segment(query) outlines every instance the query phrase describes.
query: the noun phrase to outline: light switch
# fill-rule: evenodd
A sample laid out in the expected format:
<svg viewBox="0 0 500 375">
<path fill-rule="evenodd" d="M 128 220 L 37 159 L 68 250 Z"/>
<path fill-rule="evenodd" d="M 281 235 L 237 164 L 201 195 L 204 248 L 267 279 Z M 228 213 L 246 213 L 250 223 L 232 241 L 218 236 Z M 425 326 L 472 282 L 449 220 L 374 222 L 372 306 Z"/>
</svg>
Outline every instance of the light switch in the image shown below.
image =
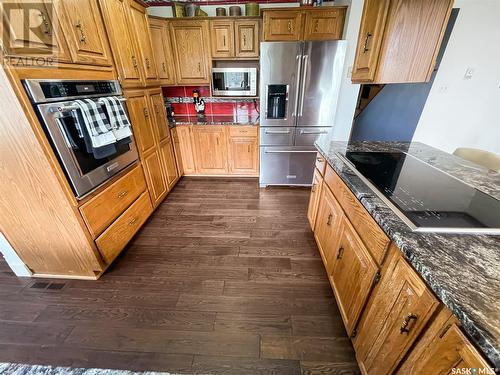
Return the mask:
<svg viewBox="0 0 500 375">
<path fill-rule="evenodd" d="M 472 78 L 473 77 L 474 69 L 469 67 L 468 69 L 467 67 L 464 77 L 464 79 L 468 79 L 467 80 Z"/>
</svg>

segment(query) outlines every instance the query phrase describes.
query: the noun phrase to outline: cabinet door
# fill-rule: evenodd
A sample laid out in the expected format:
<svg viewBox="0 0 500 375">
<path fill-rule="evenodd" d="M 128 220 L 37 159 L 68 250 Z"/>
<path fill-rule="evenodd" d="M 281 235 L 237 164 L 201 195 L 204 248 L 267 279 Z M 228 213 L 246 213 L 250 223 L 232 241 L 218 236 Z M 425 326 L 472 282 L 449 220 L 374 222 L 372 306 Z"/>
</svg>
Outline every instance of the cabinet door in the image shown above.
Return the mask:
<svg viewBox="0 0 500 375">
<path fill-rule="evenodd" d="M 175 83 L 173 67 L 173 58 L 168 25 L 167 21 L 150 18 L 149 20 L 151 37 L 159 79 L 161 84 L 173 84 Z"/>
<path fill-rule="evenodd" d="M 388 0 L 366 0 L 364 5 L 357 46 L 352 75 L 352 82 L 369 82 L 374 80 L 376 72 L 381 45 L 390 1 Z"/>
<path fill-rule="evenodd" d="M 161 156 L 159 154 L 157 149 L 155 149 L 147 155 L 143 156 L 142 161 L 150 195 L 154 207 L 158 206 L 168 192 L 168 188 L 164 174 L 162 166 Z"/>
<path fill-rule="evenodd" d="M 148 101 L 145 95 L 141 94 L 137 96 L 130 96 L 126 92 L 127 100 L 127 106 L 131 121 L 138 150 L 142 154 L 147 153 L 155 147 L 156 143 L 152 119 L 148 104 Z"/>
<path fill-rule="evenodd" d="M 264 38 L 265 41 L 299 41 L 302 36 L 303 13 L 299 10 L 295 11 L 286 11 L 274 10 L 272 11 L 265 11 L 263 16 Z"/>
<path fill-rule="evenodd" d="M 155 92 L 150 94 L 151 106 L 154 113 L 155 127 L 157 131 L 157 137 L 159 142 L 160 142 L 170 137 L 170 133 L 164 105 L 163 97 L 161 92 Z"/>
<path fill-rule="evenodd" d="M 466 372 L 460 369 L 485 368 L 491 367 L 487 362 L 473 346 L 467 338 L 462 332 L 458 324 L 458 320 L 454 317 L 448 309 L 444 308 L 437 316 L 432 323 L 419 340 L 396 373 L 398 375 L 404 375 L 408 374 L 417 375 L 425 375 L 429 374 L 444 375 L 452 374 L 454 369 L 457 374 Z"/>
<path fill-rule="evenodd" d="M 169 192 L 170 190 L 178 179 L 178 175 L 172 143 L 171 139 L 169 139 L 164 142 L 160 144 L 160 154 L 162 159 L 162 163 L 164 167 L 164 172 Z"/>
<path fill-rule="evenodd" d="M 134 29 L 135 38 L 137 41 L 140 54 L 140 63 L 142 63 L 147 83 L 152 84 L 158 84 L 158 77 L 151 39 L 147 14 L 144 7 L 133 0 L 129 0 L 129 7 L 132 31 Z"/>
<path fill-rule="evenodd" d="M 319 250 L 328 273 L 330 275 L 333 264 L 333 256 L 338 251 L 339 235 L 342 232 L 343 220 L 344 215 L 342 209 L 334 197 L 328 186 L 323 185 L 320 195 L 318 211 L 315 226 L 315 237 Z"/>
<path fill-rule="evenodd" d="M 86 64 L 108 66 L 112 66 L 112 58 L 102 18 L 96 1 L 92 0 L 57 0 L 56 4 L 61 4 L 57 8 L 61 11 L 60 18 L 67 40 L 69 49 L 73 62 L 77 63 Z"/>
<path fill-rule="evenodd" d="M 179 140 L 178 144 L 179 146 L 177 150 L 181 159 L 182 168 L 184 174 L 192 174 L 196 173 L 196 168 L 194 155 L 193 150 L 193 141 L 192 126 L 179 126 L 175 128 Z"/>
<path fill-rule="evenodd" d="M 322 185 L 322 178 L 321 174 L 318 169 L 315 168 L 314 175 L 313 173 L 313 178 L 309 203 L 307 215 L 309 222 L 313 231 L 315 230 L 316 215 L 318 211 L 319 201 L 321 193 Z"/>
<path fill-rule="evenodd" d="M 19 0 L 1 3 L 3 13 L 7 17 L 3 20 L 5 29 L 2 33 L 4 50 L 8 56 L 28 56 L 54 58 L 60 61 L 70 61 L 70 56 L 63 33 L 57 22 L 56 14 L 52 5 L 41 2 L 26 2 Z M 25 17 L 29 17 L 30 32 L 26 32 L 25 27 L 26 24 Z"/>
<path fill-rule="evenodd" d="M 384 276 L 383 274 L 379 285 L 364 311 L 363 316 L 357 329 L 357 334 L 353 342 L 359 364 L 363 373 L 383 374 L 391 374 L 427 323 L 439 304 L 437 300 L 416 273 L 403 258 L 400 252 L 397 248 Z"/>
<path fill-rule="evenodd" d="M 315 11 L 317 10 L 305 12 L 304 40 L 331 40 L 342 39 L 345 15 L 345 8 L 338 8 L 338 9 Z"/>
<path fill-rule="evenodd" d="M 142 86 L 143 82 L 141 71 L 142 66 L 139 65 L 139 55 L 134 35 L 130 28 L 128 16 L 128 4 L 126 0 L 100 0 L 99 3 L 110 42 L 116 67 L 118 71 L 118 77 L 123 87 L 137 87 Z"/>
<path fill-rule="evenodd" d="M 235 27 L 236 43 L 236 48 L 235 57 L 259 57 L 259 20 L 238 20 L 234 22 Z"/>
<path fill-rule="evenodd" d="M 226 174 L 228 170 L 227 163 L 227 149 L 225 131 L 224 126 L 215 126 L 205 127 L 201 126 L 193 128 L 197 172 L 201 174 Z"/>
<path fill-rule="evenodd" d="M 216 58 L 231 57 L 235 57 L 234 42 L 234 22 L 230 20 L 224 21 L 210 21 L 211 39 L 211 47 L 212 57 Z"/>
<path fill-rule="evenodd" d="M 343 225 L 343 230 L 340 236 L 340 240 L 334 261 L 333 268 L 330 277 L 339 309 L 349 336 L 352 332 L 371 291 L 378 269 L 376 262 L 373 259 L 349 221 L 345 217 Z"/>
<path fill-rule="evenodd" d="M 229 140 L 229 173 L 239 175 L 258 175 L 258 157 L 259 151 L 257 138 L 253 137 L 244 137 L 240 138 L 236 137 L 231 137 Z"/>
<path fill-rule="evenodd" d="M 190 84 L 209 83 L 209 74 L 210 66 L 208 50 L 208 21 L 174 21 L 170 23 L 172 43 L 174 49 L 177 84 Z"/>
</svg>

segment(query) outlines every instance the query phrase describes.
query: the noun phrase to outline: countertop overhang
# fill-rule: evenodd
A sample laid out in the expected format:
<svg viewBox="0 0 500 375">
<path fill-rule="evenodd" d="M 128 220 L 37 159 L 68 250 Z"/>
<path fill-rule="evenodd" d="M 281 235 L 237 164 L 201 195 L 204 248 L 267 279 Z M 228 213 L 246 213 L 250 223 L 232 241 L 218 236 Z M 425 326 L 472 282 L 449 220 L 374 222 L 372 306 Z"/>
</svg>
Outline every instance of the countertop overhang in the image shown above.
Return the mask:
<svg viewBox="0 0 500 375">
<path fill-rule="evenodd" d="M 450 233 L 430 233 L 414 232 L 338 157 L 337 153 L 343 154 L 347 151 L 403 151 L 459 179 L 500 200 L 500 174 L 486 169 L 444 152 L 421 143 L 395 142 L 341 142 L 331 141 L 324 135 L 315 144 L 318 150 L 388 236 L 396 243 L 408 261 L 426 282 L 435 294 L 457 317 L 473 342 L 477 345 L 496 367 L 500 367 L 500 236 Z"/>
</svg>

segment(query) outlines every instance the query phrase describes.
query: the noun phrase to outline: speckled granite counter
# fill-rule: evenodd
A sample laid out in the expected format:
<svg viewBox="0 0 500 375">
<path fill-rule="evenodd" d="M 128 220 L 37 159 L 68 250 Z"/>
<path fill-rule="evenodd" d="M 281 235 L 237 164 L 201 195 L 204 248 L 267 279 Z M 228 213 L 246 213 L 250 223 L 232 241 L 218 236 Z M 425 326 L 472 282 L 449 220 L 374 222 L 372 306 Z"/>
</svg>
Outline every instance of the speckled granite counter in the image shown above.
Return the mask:
<svg viewBox="0 0 500 375">
<path fill-rule="evenodd" d="M 348 151 L 403 151 L 418 158 L 500 200 L 500 174 L 482 168 L 456 157 L 420 143 L 372 142 L 332 142 L 322 136 L 316 143 L 316 147 L 385 232 L 399 247 L 406 258 L 426 282 L 440 300 L 453 311 L 462 322 L 464 330 L 496 367 L 500 368 L 500 236 L 426 233 L 413 232 L 382 200 L 375 195 L 365 183 L 347 167 L 336 154 Z"/>
<path fill-rule="evenodd" d="M 169 126 L 172 127 L 184 125 L 235 125 L 233 126 L 244 125 L 248 126 L 251 125 L 259 125 L 259 117 L 245 116 L 233 116 L 213 115 L 209 115 L 199 116 L 193 115 L 195 116 L 175 116 L 173 120 L 169 120 Z"/>
</svg>

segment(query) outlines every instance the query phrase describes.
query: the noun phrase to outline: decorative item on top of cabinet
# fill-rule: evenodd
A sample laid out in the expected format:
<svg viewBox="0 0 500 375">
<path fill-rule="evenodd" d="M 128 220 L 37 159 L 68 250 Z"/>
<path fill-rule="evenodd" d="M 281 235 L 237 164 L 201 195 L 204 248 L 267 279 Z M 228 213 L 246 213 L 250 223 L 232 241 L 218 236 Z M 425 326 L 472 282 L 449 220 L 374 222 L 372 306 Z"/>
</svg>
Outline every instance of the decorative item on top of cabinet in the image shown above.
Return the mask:
<svg viewBox="0 0 500 375">
<path fill-rule="evenodd" d="M 390 259 L 387 267 L 383 270 L 382 277 L 379 284 L 372 294 L 356 328 L 357 334 L 353 339 L 353 343 L 362 373 L 367 374 L 378 374 L 382 375 L 391 374 L 402 359 L 440 304 L 424 282 L 404 259 L 400 250 L 393 244 L 390 250 Z"/>
<path fill-rule="evenodd" d="M 140 56 L 134 31 L 130 29 L 131 23 L 129 20 L 129 5 L 127 0 L 99 0 L 101 10 L 111 46 L 112 51 L 120 82 L 123 87 L 139 87 L 144 86 L 144 79 L 143 64 L 140 64 Z"/>
<path fill-rule="evenodd" d="M 319 201 L 321 194 L 323 179 L 321 174 L 319 170 L 315 168 L 313 176 L 311 191 L 307 214 L 308 220 L 310 224 L 312 230 L 314 231 L 317 211 L 318 211 Z"/>
<path fill-rule="evenodd" d="M 444 307 L 439 313 L 410 352 L 396 372 L 397 375 L 404 375 L 408 374 L 417 375 L 425 375 L 429 374 L 444 375 L 451 374 L 454 368 L 458 373 L 464 373 L 456 370 L 463 369 L 479 369 L 492 367 L 488 363 L 474 347 L 462 332 L 458 321 L 448 309 Z"/>
<path fill-rule="evenodd" d="M 311 40 L 334 40 L 342 38 L 344 23 L 347 7 L 343 6 L 337 7 L 322 7 L 300 8 L 272 8 L 263 10 L 264 41 L 288 41 Z"/>
<path fill-rule="evenodd" d="M 403 0 L 365 0 L 352 76 L 352 81 L 362 83 L 392 83 L 425 82 L 429 81 L 451 12 L 453 0 L 425 0 L 421 1 Z"/>
<path fill-rule="evenodd" d="M 208 20 L 172 20 L 170 23 L 170 29 L 175 62 L 177 84 L 192 84 L 209 83 L 210 79 L 209 36 Z"/>
<path fill-rule="evenodd" d="M 140 3 L 134 0 L 129 0 L 129 10 L 132 29 L 135 38 L 138 42 L 140 59 L 138 64 L 142 64 L 146 85 L 158 85 L 158 76 L 151 38 L 148 17 L 145 7 Z"/>
<path fill-rule="evenodd" d="M 195 147 L 196 165 L 197 172 L 201 174 L 228 174 L 228 168 L 227 145 L 225 130 L 225 126 L 214 125 L 209 126 L 197 126 L 193 128 L 194 143 Z"/>
<path fill-rule="evenodd" d="M 150 30 L 153 48 L 158 73 L 159 83 L 163 85 L 171 85 L 175 84 L 175 75 L 174 73 L 175 69 L 173 65 L 173 53 L 170 38 L 169 23 L 164 19 L 149 16 Z"/>
<path fill-rule="evenodd" d="M 66 36 L 69 49 L 73 62 L 83 64 L 106 66 L 113 66 L 112 57 L 102 18 L 99 9 L 95 0 L 58 0 L 56 3 L 56 8 L 59 13 L 59 18 Z"/>
</svg>

